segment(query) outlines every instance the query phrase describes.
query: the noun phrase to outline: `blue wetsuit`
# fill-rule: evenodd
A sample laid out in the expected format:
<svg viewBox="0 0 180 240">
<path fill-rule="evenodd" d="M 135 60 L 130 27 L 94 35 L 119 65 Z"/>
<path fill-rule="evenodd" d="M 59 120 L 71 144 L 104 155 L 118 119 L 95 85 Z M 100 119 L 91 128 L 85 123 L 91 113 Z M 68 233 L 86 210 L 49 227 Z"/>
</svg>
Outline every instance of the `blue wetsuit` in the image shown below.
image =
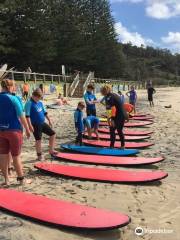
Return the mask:
<svg viewBox="0 0 180 240">
<path fill-rule="evenodd" d="M 88 117 L 84 119 L 84 124 L 89 128 L 94 129 L 92 128 L 97 129 L 99 125 L 99 118 L 98 118 L 94 116 L 88 116 Z"/>
<path fill-rule="evenodd" d="M 76 143 L 80 143 L 78 144 L 82 145 L 82 140 L 84 129 L 83 116 L 83 112 L 79 109 L 77 108 L 75 112 L 74 113 L 74 117 L 75 127 L 77 131 L 78 134 L 76 138 Z"/>
<path fill-rule="evenodd" d="M 96 96 L 92 93 L 88 91 L 87 91 L 84 96 L 84 99 L 86 103 L 86 108 L 87 116 L 96 116 L 96 108 L 95 104 L 91 104 L 88 102 L 95 101 L 97 100 Z"/>
<path fill-rule="evenodd" d="M 130 94 L 129 99 L 129 103 L 133 105 L 136 103 L 136 91 L 134 90 L 132 90 L 128 93 Z"/>
</svg>

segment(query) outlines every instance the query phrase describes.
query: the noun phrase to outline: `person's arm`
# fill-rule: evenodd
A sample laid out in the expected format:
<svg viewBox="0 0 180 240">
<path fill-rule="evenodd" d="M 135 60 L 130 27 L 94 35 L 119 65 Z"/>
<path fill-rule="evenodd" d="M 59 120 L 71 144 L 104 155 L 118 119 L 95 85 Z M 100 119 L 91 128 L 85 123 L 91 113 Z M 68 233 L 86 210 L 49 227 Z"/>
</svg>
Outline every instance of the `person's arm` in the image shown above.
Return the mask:
<svg viewBox="0 0 180 240">
<path fill-rule="evenodd" d="M 24 115 L 22 107 L 20 103 L 20 101 L 15 97 L 13 95 L 11 99 L 14 105 L 16 112 L 17 116 L 19 119 L 21 123 L 25 130 L 27 138 L 31 137 L 30 136 L 30 130 L 27 123 L 26 119 Z"/>
<path fill-rule="evenodd" d="M 135 100 L 136 102 L 138 97 L 137 96 L 137 92 L 135 92 Z"/>
<path fill-rule="evenodd" d="M 49 123 L 49 126 L 52 127 L 52 123 L 50 118 L 47 112 L 46 112 L 45 116 Z"/>
<path fill-rule="evenodd" d="M 28 122 L 26 120 L 25 116 L 23 115 L 19 117 L 21 123 L 25 130 L 27 138 L 30 138 L 30 134 L 31 130 L 30 130 Z"/>
<path fill-rule="evenodd" d="M 46 109 L 46 108 L 42 102 L 42 106 L 45 117 L 48 121 L 50 127 L 52 127 L 52 122 L 50 118 Z"/>
<path fill-rule="evenodd" d="M 153 89 L 153 92 L 156 93 L 156 91 L 157 90 Z"/>
<path fill-rule="evenodd" d="M 129 96 L 129 92 L 130 94 L 129 90 L 126 94 L 126 96 L 130 97 Z"/>
<path fill-rule="evenodd" d="M 28 126 L 31 132 L 34 132 L 34 129 L 32 125 L 30 117 L 31 107 L 31 103 L 29 100 L 25 105 L 25 114 Z"/>
</svg>

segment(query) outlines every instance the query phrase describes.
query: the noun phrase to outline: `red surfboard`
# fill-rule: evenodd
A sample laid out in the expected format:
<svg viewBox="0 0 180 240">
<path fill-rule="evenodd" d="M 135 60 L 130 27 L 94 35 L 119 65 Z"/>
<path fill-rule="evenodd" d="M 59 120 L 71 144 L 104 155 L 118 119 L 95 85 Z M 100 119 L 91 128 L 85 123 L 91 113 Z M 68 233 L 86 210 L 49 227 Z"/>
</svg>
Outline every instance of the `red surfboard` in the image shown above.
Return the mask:
<svg viewBox="0 0 180 240">
<path fill-rule="evenodd" d="M 138 136 L 127 136 L 126 134 L 125 139 L 127 141 L 136 141 L 145 140 L 150 138 L 150 135 Z M 103 140 L 110 140 L 110 135 L 108 134 L 99 134 L 99 138 Z M 93 132 L 92 137 L 94 139 L 96 139 L 97 138 L 95 134 Z M 84 135 L 85 138 L 88 138 L 88 134 L 86 132 Z M 117 139 L 119 139 L 119 136 L 117 136 Z"/>
<path fill-rule="evenodd" d="M 142 121 L 140 122 L 128 122 L 123 125 L 126 127 L 142 127 L 147 126 L 153 124 L 153 122 L 151 121 Z M 108 123 L 106 122 L 101 122 L 100 121 L 99 126 L 108 126 Z"/>
<path fill-rule="evenodd" d="M 130 117 L 129 120 L 133 120 L 142 121 L 149 121 L 147 120 L 153 121 L 153 117 L 143 116 L 138 116 L 140 117 L 132 116 L 134 117 Z"/>
<path fill-rule="evenodd" d="M 151 146 L 155 144 L 147 142 L 146 142 L 125 142 L 125 148 L 129 149 L 133 149 L 146 148 Z M 86 145 L 93 146 L 104 147 L 108 147 L 110 146 L 110 142 L 109 141 L 93 140 L 83 139 L 83 143 Z M 115 144 L 115 148 L 120 148 L 120 142 L 116 142 Z"/>
<path fill-rule="evenodd" d="M 130 222 L 130 218 L 126 215 L 105 210 L 89 207 L 82 205 L 64 201 L 52 199 L 43 196 L 26 193 L 13 190 L 4 190 L 0 189 L 0 209 L 5 210 L 29 219 L 56 226 L 57 227 L 75 228 L 79 229 L 104 230 L 112 229 L 122 227 L 126 225 Z"/>
<path fill-rule="evenodd" d="M 104 156 L 96 155 L 80 154 L 76 154 L 59 152 L 55 156 L 54 154 L 54 158 L 62 160 L 76 163 L 93 164 L 103 165 L 107 165 L 122 166 L 120 165 L 126 166 L 139 165 L 143 165 L 154 164 L 165 160 L 164 159 L 163 157 L 156 158 L 152 158 L 134 157 L 122 157 Z"/>
<path fill-rule="evenodd" d="M 142 136 L 149 135 L 153 133 L 152 131 L 140 131 L 134 130 L 124 129 L 123 131 L 125 135 L 130 136 Z M 102 133 L 109 134 L 110 130 L 109 132 L 109 128 L 99 128 L 98 131 Z M 117 135 L 117 132 L 116 133 Z"/>
<path fill-rule="evenodd" d="M 38 169 L 48 173 L 72 178 L 86 180 L 103 182 L 122 183 L 138 183 L 155 181 L 160 180 L 168 176 L 168 174 L 164 172 L 160 171 L 135 171 L 113 170 L 109 169 L 91 168 L 83 167 L 71 166 L 49 163 L 38 163 L 34 165 L 36 166 L 34 167 Z"/>
</svg>

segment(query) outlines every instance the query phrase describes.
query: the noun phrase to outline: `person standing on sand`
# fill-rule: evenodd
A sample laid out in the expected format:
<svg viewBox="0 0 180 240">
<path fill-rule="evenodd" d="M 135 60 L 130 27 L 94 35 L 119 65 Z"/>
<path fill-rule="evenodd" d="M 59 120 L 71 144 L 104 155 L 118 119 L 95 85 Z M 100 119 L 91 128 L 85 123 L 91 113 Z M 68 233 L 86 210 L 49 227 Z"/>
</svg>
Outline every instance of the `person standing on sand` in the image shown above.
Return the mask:
<svg viewBox="0 0 180 240">
<path fill-rule="evenodd" d="M 36 89 L 32 94 L 32 96 L 30 100 L 26 103 L 25 107 L 25 111 L 26 117 L 30 131 L 33 132 L 34 137 L 36 142 L 35 143 L 38 160 L 41 161 L 43 160 L 42 151 L 42 140 L 41 142 L 42 137 L 42 133 L 44 133 L 50 137 L 49 140 L 49 151 L 50 155 L 53 155 L 57 153 L 54 151 L 56 134 L 52 128 L 52 124 L 47 112 L 43 104 L 40 100 L 41 100 L 43 95 L 41 90 L 40 89 Z M 46 118 L 49 122 L 49 126 L 45 121 Z"/>
<path fill-rule="evenodd" d="M 148 100 L 150 104 L 150 107 L 154 107 L 153 94 L 157 93 L 156 92 L 152 85 L 150 85 L 147 89 L 148 96 Z"/>
<path fill-rule="evenodd" d="M 84 96 L 84 98 L 86 105 L 86 110 L 87 116 L 96 116 L 96 108 L 95 104 L 98 103 L 96 96 L 93 94 L 94 88 L 95 87 L 91 84 L 90 83 L 87 87 L 87 90 Z"/>
<path fill-rule="evenodd" d="M 125 94 L 129 97 L 129 104 L 133 105 L 134 107 L 134 113 L 136 113 L 136 108 L 137 94 L 135 90 L 134 86 L 131 86 L 131 90 Z"/>
<path fill-rule="evenodd" d="M 29 93 L 30 87 L 28 83 L 26 82 L 25 81 L 22 88 L 23 92 L 23 98 L 26 102 L 27 101 Z"/>
<path fill-rule="evenodd" d="M 111 87 L 110 87 L 107 85 L 105 85 L 105 86 L 101 88 L 101 93 L 104 97 L 105 104 L 106 106 L 108 122 L 110 129 L 110 147 L 113 148 L 116 140 L 116 135 L 115 131 L 117 130 L 121 143 L 121 149 L 124 149 L 125 147 L 125 140 L 124 136 L 123 131 L 125 120 L 128 120 L 128 116 L 124 109 L 122 102 L 121 104 L 121 100 L 120 96 L 111 92 Z"/>
<path fill-rule="evenodd" d="M 81 147 L 82 143 L 84 129 L 83 116 L 83 111 L 85 107 L 85 105 L 83 101 L 80 101 L 78 104 L 76 111 L 74 113 L 74 118 L 75 128 L 77 132 L 77 135 L 75 143 L 80 145 Z"/>
<path fill-rule="evenodd" d="M 22 126 L 25 128 L 25 132 L 28 139 L 30 136 L 30 131 L 23 112 L 22 104 L 19 99 L 15 96 L 13 94 L 15 88 L 15 84 L 13 80 L 3 79 L 1 83 L 2 90 L 0 94 L 0 167 L 4 177 L 5 181 L 3 185 L 9 185 L 9 180 L 8 167 L 11 159 L 10 158 L 12 155 L 13 162 L 17 175 L 17 180 L 20 184 L 24 183 L 24 176 L 23 169 L 20 156 L 21 155 L 21 151 L 23 139 Z"/>
<path fill-rule="evenodd" d="M 126 103 L 125 102 L 125 98 L 124 94 L 120 91 L 118 91 L 118 95 L 120 96 L 122 104 Z"/>
</svg>

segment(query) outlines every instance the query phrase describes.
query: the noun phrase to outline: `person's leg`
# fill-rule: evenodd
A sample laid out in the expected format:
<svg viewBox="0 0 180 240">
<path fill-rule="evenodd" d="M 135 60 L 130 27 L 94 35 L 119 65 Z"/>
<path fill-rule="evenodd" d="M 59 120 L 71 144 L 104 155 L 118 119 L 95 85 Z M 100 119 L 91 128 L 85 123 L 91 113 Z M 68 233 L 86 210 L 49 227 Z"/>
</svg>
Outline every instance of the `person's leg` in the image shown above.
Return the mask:
<svg viewBox="0 0 180 240">
<path fill-rule="evenodd" d="M 133 105 L 134 107 L 134 114 L 136 114 L 136 103 L 135 101 Z"/>
<path fill-rule="evenodd" d="M 54 135 L 50 136 L 49 141 L 49 150 L 50 154 L 53 154 L 55 152 L 54 147 L 55 149 L 56 135 L 55 133 Z"/>
<path fill-rule="evenodd" d="M 95 116 L 96 118 L 96 109 L 93 109 L 92 112 L 92 116 Z"/>
<path fill-rule="evenodd" d="M 15 170 L 17 174 L 17 179 L 18 181 L 22 181 L 24 176 L 23 171 L 23 169 L 20 155 L 16 156 L 12 156 L 13 160 L 13 165 L 14 163 Z"/>
<path fill-rule="evenodd" d="M 50 154 L 54 154 L 55 152 L 54 147 L 55 149 L 56 134 L 52 129 L 47 123 L 43 123 L 45 124 L 42 124 L 42 133 L 46 134 L 47 135 L 50 137 L 49 140 L 49 152 Z"/>
<path fill-rule="evenodd" d="M 37 158 L 39 161 L 43 160 L 42 151 L 42 145 L 41 141 L 42 135 L 42 125 L 37 125 L 33 124 L 34 131 L 33 133 L 35 140 L 35 146 L 37 157 Z"/>
<path fill-rule="evenodd" d="M 2 172 L 4 178 L 4 182 L 3 185 L 8 185 L 9 183 L 9 179 L 8 168 L 8 164 L 9 154 L 0 154 L 0 168 Z"/>
<path fill-rule="evenodd" d="M 11 135 L 8 137 L 11 137 L 10 144 L 10 151 L 12 156 L 13 162 L 14 167 L 17 175 L 17 181 L 21 183 L 21 185 L 24 181 L 24 176 L 22 163 L 21 158 L 21 150 L 23 142 L 23 137 L 22 132 L 18 132 L 20 131 L 16 132 L 11 132 Z"/>
<path fill-rule="evenodd" d="M 91 114 L 90 110 L 87 106 L 86 108 L 86 112 L 87 116 L 90 116 Z"/>
<path fill-rule="evenodd" d="M 121 148 L 124 148 L 125 146 L 125 139 L 123 131 L 124 123 L 124 121 L 121 121 L 119 120 L 115 122 L 117 130 L 120 140 L 121 144 Z"/>
<path fill-rule="evenodd" d="M 78 132 L 78 134 L 76 138 L 76 144 L 79 144 L 81 147 L 82 143 L 83 136 L 82 132 Z"/>
<path fill-rule="evenodd" d="M 115 134 L 116 128 L 112 127 L 110 127 L 110 147 L 113 148 L 114 148 L 114 146 L 116 138 L 116 132 Z"/>
<path fill-rule="evenodd" d="M 79 132 L 79 143 L 81 147 L 82 145 L 83 135 L 82 131 L 80 134 Z"/>
</svg>

